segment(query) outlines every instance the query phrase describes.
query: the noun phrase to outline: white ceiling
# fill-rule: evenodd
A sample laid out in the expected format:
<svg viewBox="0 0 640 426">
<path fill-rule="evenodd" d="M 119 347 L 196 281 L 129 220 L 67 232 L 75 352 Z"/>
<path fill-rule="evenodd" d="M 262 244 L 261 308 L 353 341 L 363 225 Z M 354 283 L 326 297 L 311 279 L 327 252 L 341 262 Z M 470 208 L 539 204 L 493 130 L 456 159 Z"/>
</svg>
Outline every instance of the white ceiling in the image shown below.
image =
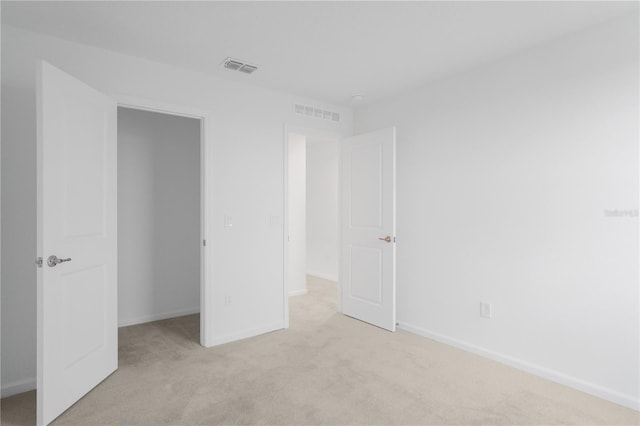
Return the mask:
<svg viewBox="0 0 640 426">
<path fill-rule="evenodd" d="M 351 95 L 365 94 L 361 105 L 401 93 L 448 74 L 472 67 L 624 14 L 638 14 L 638 2 L 595 1 L 548 2 L 479 2 L 435 2 L 257 2 L 167 1 L 157 2 L 133 1 L 111 2 L 12 2 L 2 1 L 2 23 L 231 79 L 343 105 L 352 105 Z M 250 76 L 224 69 L 219 64 L 229 56 L 260 65 L 260 70 Z"/>
</svg>

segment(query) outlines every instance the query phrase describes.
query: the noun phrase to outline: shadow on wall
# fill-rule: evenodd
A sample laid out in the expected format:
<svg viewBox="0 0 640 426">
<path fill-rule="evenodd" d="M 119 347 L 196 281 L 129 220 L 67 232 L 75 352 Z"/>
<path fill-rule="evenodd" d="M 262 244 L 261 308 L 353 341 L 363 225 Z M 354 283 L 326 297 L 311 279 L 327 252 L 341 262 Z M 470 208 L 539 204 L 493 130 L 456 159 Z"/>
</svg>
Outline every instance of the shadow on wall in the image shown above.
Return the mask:
<svg viewBox="0 0 640 426">
<path fill-rule="evenodd" d="M 2 388 L 5 392 L 21 391 L 35 388 L 36 354 L 36 285 L 37 277 L 34 263 L 36 235 L 36 130 L 33 120 L 35 116 L 35 92 L 28 89 L 6 86 L 3 79 L 2 92 L 1 168 L 2 224 L 1 314 Z"/>
</svg>

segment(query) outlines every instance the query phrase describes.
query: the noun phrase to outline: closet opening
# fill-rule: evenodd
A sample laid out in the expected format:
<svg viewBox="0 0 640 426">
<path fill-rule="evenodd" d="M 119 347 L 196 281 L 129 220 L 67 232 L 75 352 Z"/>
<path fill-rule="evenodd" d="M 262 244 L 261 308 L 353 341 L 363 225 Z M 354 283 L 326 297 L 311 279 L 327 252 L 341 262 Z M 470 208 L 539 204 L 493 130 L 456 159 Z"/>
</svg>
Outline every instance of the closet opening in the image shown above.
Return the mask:
<svg viewBox="0 0 640 426">
<path fill-rule="evenodd" d="M 202 130 L 202 119 L 119 106 L 118 114 L 118 323 L 122 342 L 123 333 L 136 333 L 136 327 L 122 327 L 153 322 L 133 341 L 149 337 L 149 344 L 183 344 L 187 342 L 200 343 L 200 317 L 202 270 L 202 231 L 201 150 Z M 153 329 L 167 329 L 176 339 L 171 343 L 166 338 L 153 342 Z"/>
</svg>

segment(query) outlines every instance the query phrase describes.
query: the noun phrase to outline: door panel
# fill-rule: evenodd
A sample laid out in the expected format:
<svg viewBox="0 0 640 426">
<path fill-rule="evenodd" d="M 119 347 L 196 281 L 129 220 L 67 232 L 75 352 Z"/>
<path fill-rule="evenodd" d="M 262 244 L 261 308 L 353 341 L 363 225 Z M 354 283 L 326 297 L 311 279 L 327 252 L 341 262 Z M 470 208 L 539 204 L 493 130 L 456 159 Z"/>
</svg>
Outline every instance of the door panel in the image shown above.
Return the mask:
<svg viewBox="0 0 640 426">
<path fill-rule="evenodd" d="M 351 271 L 351 290 L 350 297 L 378 305 L 382 304 L 382 284 L 380 267 L 382 264 L 382 250 L 378 248 L 351 246 L 351 263 L 350 267 Z"/>
<path fill-rule="evenodd" d="M 396 322 L 395 313 L 395 127 L 346 139 L 343 144 L 342 192 L 343 220 L 343 240 L 342 244 L 343 262 L 342 286 L 343 290 L 343 310 L 345 314 L 383 328 L 394 331 Z"/>
<path fill-rule="evenodd" d="M 43 257 L 42 267 L 38 269 L 38 307 L 37 424 L 48 424 L 117 368 L 117 177 L 116 102 L 69 75 L 43 62 L 39 70 L 37 91 L 38 121 L 38 254 Z M 52 255 L 68 260 L 50 267 L 47 260 Z"/>
<path fill-rule="evenodd" d="M 357 196 L 352 195 L 350 206 L 351 210 L 350 219 L 351 226 L 355 229 L 360 228 L 376 228 L 380 229 L 382 226 L 382 175 L 381 165 L 382 157 L 382 145 L 373 145 L 363 144 L 353 146 L 350 153 L 351 157 L 351 167 L 350 176 L 351 180 L 350 189 L 352 194 L 356 194 Z"/>
</svg>

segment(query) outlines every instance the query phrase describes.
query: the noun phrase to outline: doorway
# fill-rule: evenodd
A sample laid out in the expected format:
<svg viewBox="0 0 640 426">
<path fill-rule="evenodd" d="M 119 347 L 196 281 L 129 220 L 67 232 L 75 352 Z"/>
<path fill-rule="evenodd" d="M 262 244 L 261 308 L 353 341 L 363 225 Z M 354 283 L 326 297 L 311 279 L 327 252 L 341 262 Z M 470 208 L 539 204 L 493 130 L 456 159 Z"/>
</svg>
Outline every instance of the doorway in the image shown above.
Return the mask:
<svg viewBox="0 0 640 426">
<path fill-rule="evenodd" d="M 200 221 L 201 204 L 200 175 L 200 157 L 201 123 L 200 119 L 118 106 L 118 323 L 119 327 L 200 313 Z M 198 321 L 191 320 L 189 326 L 199 328 Z M 200 330 L 189 330 L 189 334 L 197 336 Z"/>
<path fill-rule="evenodd" d="M 210 225 L 206 217 L 212 203 L 211 180 L 213 117 L 211 112 L 120 95 L 109 96 L 41 60 L 37 75 L 37 259 L 37 424 L 48 424 L 118 368 L 118 158 L 117 117 L 119 107 L 196 118 L 200 126 L 199 199 L 200 246 L 199 278 L 200 284 L 200 344 L 205 347 L 212 346 L 214 341 L 210 318 L 212 313 L 211 250 L 204 251 Z M 155 215 L 149 214 L 144 224 L 153 223 Z M 64 350 L 59 350 L 61 341 L 65 342 Z"/>
<path fill-rule="evenodd" d="M 339 182 L 339 145 L 337 136 L 320 134 L 308 131 L 289 131 L 285 134 L 287 158 L 287 222 L 287 268 L 286 273 L 288 285 L 285 305 L 289 306 L 290 298 L 303 295 L 307 298 L 316 298 L 326 305 L 329 300 L 332 312 L 338 311 L 339 250 L 340 245 Z M 316 302 L 310 300 L 304 302 L 305 307 Z"/>
<path fill-rule="evenodd" d="M 307 163 L 302 164 L 294 158 L 307 158 L 307 140 L 317 139 L 338 141 L 336 153 L 338 160 L 338 186 L 332 191 L 338 198 L 338 244 L 334 251 L 338 255 L 336 292 L 337 296 L 336 311 L 390 331 L 396 331 L 396 204 L 395 200 L 396 188 L 396 128 L 391 127 L 349 137 L 343 139 L 300 130 L 285 126 L 284 138 L 285 200 L 284 255 L 284 321 L 287 328 L 290 321 L 289 296 L 306 292 L 305 281 L 302 277 L 308 270 L 306 235 L 307 231 Z M 305 204 L 296 203 L 296 187 L 305 199 Z M 305 186 L 299 183 L 305 179 Z"/>
</svg>

